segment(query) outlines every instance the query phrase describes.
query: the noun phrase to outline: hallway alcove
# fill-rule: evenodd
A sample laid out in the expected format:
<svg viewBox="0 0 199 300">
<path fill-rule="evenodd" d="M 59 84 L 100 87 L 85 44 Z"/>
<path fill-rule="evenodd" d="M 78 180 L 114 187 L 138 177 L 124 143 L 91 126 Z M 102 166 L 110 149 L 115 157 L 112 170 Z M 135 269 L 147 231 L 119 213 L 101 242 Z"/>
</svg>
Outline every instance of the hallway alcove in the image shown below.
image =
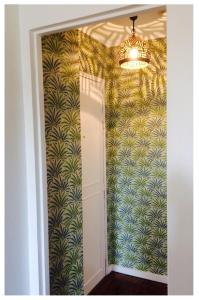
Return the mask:
<svg viewBox="0 0 199 300">
<path fill-rule="evenodd" d="M 111 271 L 139 277 L 167 284 L 167 193 L 166 152 L 167 135 L 166 118 L 166 47 L 166 14 L 165 7 L 138 14 L 137 34 L 145 39 L 151 53 L 151 60 L 146 68 L 139 70 L 123 70 L 118 63 L 119 44 L 129 36 L 131 28 L 128 17 L 90 25 L 77 29 L 42 36 L 42 49 L 44 96 L 48 207 L 49 257 L 50 271 L 50 294 L 55 295 L 79 295 L 88 294 L 101 279 Z M 101 219 L 97 204 L 94 211 L 88 211 L 92 222 L 86 226 L 99 230 L 100 240 L 91 240 L 86 243 L 91 249 L 87 252 L 96 255 L 94 245 L 98 242 L 102 244 L 103 257 L 98 266 L 94 265 L 95 257 L 91 258 L 90 277 L 85 284 L 85 260 L 83 246 L 84 228 L 83 224 L 85 187 L 83 185 L 86 166 L 83 162 L 83 140 L 87 135 L 82 133 L 82 118 L 81 103 L 86 97 L 82 98 L 81 73 L 88 77 L 84 82 L 87 97 L 96 102 L 92 109 L 97 113 L 93 117 L 97 123 L 90 123 L 89 128 L 101 126 L 102 131 L 96 131 L 101 137 L 98 150 L 93 135 L 84 148 L 89 150 L 87 165 L 91 165 L 89 179 L 100 172 L 101 181 L 99 202 L 103 205 Z M 104 84 L 103 89 L 95 84 L 91 84 L 92 80 L 96 82 L 102 80 Z M 92 111 L 91 106 L 87 113 L 87 120 Z M 90 231 L 92 238 L 99 236 L 97 232 L 93 237 Z M 99 272 L 102 263 L 104 270 Z M 92 190 L 91 197 L 94 193 L 98 190 Z M 165 294 L 165 284 L 163 288 Z"/>
</svg>

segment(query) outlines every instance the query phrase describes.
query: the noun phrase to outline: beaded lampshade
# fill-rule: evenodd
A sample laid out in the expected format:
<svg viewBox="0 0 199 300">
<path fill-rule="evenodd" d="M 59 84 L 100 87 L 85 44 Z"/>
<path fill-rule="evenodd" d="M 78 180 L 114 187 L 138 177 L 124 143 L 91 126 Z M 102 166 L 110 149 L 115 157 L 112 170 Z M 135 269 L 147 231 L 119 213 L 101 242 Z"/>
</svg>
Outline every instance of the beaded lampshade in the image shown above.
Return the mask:
<svg viewBox="0 0 199 300">
<path fill-rule="evenodd" d="M 127 40 L 122 43 L 120 47 L 119 59 L 119 63 L 122 68 L 127 69 L 140 69 L 145 67 L 149 65 L 150 59 L 150 53 L 148 48 L 146 45 L 145 41 L 135 36 L 135 32 L 134 23 L 137 18 L 137 16 L 135 16 L 130 18 L 133 22 L 133 28 L 131 37 Z"/>
</svg>

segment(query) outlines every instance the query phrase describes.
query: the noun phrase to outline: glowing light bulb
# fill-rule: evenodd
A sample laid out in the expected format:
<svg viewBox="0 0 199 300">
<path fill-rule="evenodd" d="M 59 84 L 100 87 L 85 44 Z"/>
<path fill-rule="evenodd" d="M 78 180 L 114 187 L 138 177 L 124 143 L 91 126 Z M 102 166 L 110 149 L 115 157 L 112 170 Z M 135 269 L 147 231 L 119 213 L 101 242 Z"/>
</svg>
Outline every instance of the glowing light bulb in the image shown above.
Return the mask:
<svg viewBox="0 0 199 300">
<path fill-rule="evenodd" d="M 138 58 L 139 54 L 138 49 L 137 48 L 133 48 L 129 50 L 129 57 L 133 59 L 134 59 Z"/>
</svg>

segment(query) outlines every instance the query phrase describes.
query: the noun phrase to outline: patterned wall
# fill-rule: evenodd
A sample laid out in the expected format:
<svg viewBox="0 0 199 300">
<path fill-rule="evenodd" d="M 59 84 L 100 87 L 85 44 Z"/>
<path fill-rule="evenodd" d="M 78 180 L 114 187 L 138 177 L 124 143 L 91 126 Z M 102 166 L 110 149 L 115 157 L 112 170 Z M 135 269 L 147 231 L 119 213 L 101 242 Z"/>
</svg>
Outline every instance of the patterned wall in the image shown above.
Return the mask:
<svg viewBox="0 0 199 300">
<path fill-rule="evenodd" d="M 110 49 L 105 46 L 101 43 L 94 39 L 89 36 L 81 31 L 79 31 L 80 56 L 80 71 L 102 78 L 106 79 L 109 76 L 107 68 L 107 60 L 110 53 Z"/>
<path fill-rule="evenodd" d="M 44 92 L 45 118 L 46 145 L 48 190 L 49 238 L 50 287 L 50 291 L 51 295 L 76 295 L 83 294 L 82 226 L 81 180 L 80 133 L 80 114 L 79 91 L 79 54 L 78 31 L 74 30 L 67 32 L 50 35 L 42 38 L 43 64 Z"/>
<path fill-rule="evenodd" d="M 118 47 L 108 48 L 78 30 L 67 32 L 50 35 L 42 38 L 44 81 L 44 98 L 46 127 L 46 143 L 48 186 L 49 242 L 50 280 L 51 295 L 76 295 L 83 294 L 82 228 L 81 179 L 80 121 L 79 92 L 79 70 L 105 79 L 106 91 L 106 137 L 107 159 L 108 213 L 108 245 L 109 263 L 151 272 L 158 274 L 167 274 L 167 234 L 166 211 L 166 44 L 164 38 L 148 42 L 153 56 L 149 67 L 140 71 L 125 71 L 118 66 L 117 57 Z"/>
<path fill-rule="evenodd" d="M 107 81 L 106 95 L 107 163 L 108 209 L 108 243 L 109 263 L 151 272 L 158 274 L 167 274 L 167 218 L 166 199 L 167 195 L 166 188 L 166 68 L 166 43 L 164 39 L 149 41 L 152 57 L 150 66 L 140 71 L 128 71 L 120 68 L 117 62 L 118 48 L 112 48 L 112 55 L 108 65 L 109 77 Z"/>
<path fill-rule="evenodd" d="M 119 47 L 107 48 L 97 41 L 80 32 L 80 57 L 81 71 L 100 77 L 105 78 L 106 106 L 106 133 L 108 212 L 108 249 L 109 263 L 151 272 L 158 274 L 167 274 L 167 241 L 166 162 L 166 44 L 165 39 L 149 40 L 149 45 L 152 55 L 150 66 L 140 71 L 128 71 L 120 68 L 118 62 L 118 55 Z"/>
</svg>

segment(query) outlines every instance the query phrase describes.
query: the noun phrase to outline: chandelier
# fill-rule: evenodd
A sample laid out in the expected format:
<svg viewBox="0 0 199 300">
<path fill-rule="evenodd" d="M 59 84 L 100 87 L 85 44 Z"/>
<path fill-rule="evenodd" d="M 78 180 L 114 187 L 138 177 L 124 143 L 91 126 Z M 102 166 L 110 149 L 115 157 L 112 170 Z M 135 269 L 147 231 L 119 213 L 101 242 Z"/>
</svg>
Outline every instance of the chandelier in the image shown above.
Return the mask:
<svg viewBox="0 0 199 300">
<path fill-rule="evenodd" d="M 120 56 L 119 61 L 120 66 L 125 69 L 140 69 L 145 67 L 149 65 L 150 59 L 150 53 L 146 45 L 145 41 L 135 36 L 135 27 L 134 23 L 138 16 L 129 17 L 131 21 L 132 19 L 133 25 L 132 34 L 130 38 L 122 43 L 120 47 L 120 51 L 119 56 Z"/>
</svg>

